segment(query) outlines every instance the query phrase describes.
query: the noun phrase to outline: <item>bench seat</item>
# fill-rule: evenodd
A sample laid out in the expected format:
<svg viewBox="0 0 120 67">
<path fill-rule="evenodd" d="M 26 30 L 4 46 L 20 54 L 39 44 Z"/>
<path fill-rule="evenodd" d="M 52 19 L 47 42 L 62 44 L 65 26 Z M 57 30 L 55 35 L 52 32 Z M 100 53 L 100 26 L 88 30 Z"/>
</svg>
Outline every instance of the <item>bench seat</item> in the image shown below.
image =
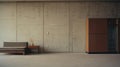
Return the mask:
<svg viewBox="0 0 120 67">
<path fill-rule="evenodd" d="M 26 42 L 4 42 L 4 47 L 1 47 L 0 50 L 1 53 L 22 53 L 23 55 L 29 52 L 28 45 L 28 43 Z"/>
</svg>

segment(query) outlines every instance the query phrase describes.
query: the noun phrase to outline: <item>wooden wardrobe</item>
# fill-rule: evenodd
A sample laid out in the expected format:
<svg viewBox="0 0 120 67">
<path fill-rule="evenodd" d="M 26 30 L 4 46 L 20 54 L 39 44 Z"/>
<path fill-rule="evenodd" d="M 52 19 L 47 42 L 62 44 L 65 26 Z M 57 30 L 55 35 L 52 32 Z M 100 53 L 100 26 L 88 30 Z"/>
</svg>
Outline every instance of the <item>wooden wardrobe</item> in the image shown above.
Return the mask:
<svg viewBox="0 0 120 67">
<path fill-rule="evenodd" d="M 86 30 L 87 28 L 86 35 L 87 36 L 86 39 L 87 39 L 86 46 L 86 52 L 89 53 L 118 53 L 120 50 L 120 45 L 119 47 L 120 42 L 119 39 L 120 41 L 120 36 L 118 36 L 120 32 L 119 28 L 120 26 L 120 24 L 116 24 L 120 22 L 119 20 L 118 22 L 116 18 L 89 18 L 88 20 L 87 18 L 87 23 L 85 24 L 87 24 L 86 28 L 87 26 Z"/>
<path fill-rule="evenodd" d="M 120 19 L 118 19 L 118 51 L 120 54 Z"/>
</svg>

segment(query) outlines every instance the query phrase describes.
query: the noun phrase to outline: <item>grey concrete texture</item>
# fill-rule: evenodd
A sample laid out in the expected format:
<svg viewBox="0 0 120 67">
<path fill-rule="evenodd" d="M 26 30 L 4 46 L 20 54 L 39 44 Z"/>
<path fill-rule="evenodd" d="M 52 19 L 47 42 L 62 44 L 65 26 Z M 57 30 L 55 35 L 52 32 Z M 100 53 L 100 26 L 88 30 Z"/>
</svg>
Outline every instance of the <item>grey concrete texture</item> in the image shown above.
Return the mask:
<svg viewBox="0 0 120 67">
<path fill-rule="evenodd" d="M 119 6 L 120 8 L 119 1 L 118 3 L 116 2 L 0 2 L 0 47 L 4 46 L 3 45 L 3 42 L 8 41 L 6 42 L 13 41 L 18 42 L 25 41 L 29 42 L 29 45 L 31 45 L 31 42 L 34 42 L 34 45 L 38 45 L 43 48 L 47 51 L 54 52 L 79 52 L 83 53 L 85 52 L 86 40 L 86 22 L 87 18 L 118 18 L 120 17 L 119 13 L 120 11 Z"/>
<path fill-rule="evenodd" d="M 10 55 L 0 54 L 0 67 L 120 67 L 120 54 L 93 54 L 77 53 L 50 53 L 48 54 L 31 55 Z"/>
</svg>

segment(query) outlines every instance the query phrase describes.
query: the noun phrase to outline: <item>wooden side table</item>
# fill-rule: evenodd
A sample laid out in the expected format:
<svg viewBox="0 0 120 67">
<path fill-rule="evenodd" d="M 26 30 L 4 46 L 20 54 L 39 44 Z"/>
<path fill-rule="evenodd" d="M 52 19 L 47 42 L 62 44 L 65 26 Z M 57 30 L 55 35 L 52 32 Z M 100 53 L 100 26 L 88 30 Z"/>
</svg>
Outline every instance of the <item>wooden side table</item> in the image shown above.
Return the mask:
<svg viewBox="0 0 120 67">
<path fill-rule="evenodd" d="M 40 46 L 35 46 L 37 45 L 33 46 L 28 46 L 29 50 L 30 48 L 31 53 L 37 53 L 35 52 L 39 53 L 40 49 Z"/>
</svg>

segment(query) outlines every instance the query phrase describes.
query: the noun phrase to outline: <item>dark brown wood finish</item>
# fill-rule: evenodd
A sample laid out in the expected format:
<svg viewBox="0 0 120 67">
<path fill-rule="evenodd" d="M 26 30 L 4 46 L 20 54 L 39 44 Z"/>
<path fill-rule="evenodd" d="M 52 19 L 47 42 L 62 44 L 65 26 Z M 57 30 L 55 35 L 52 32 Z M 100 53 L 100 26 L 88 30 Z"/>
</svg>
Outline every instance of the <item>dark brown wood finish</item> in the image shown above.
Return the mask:
<svg viewBox="0 0 120 67">
<path fill-rule="evenodd" d="M 32 46 L 28 46 L 29 50 L 30 48 L 31 53 L 37 53 L 35 52 L 39 53 L 40 51 L 40 46 L 34 46 L 36 45 Z"/>
<path fill-rule="evenodd" d="M 89 52 L 108 52 L 108 36 L 107 32 L 108 34 L 107 20 L 108 19 L 89 19 L 89 35 L 88 33 L 89 37 Z"/>
<path fill-rule="evenodd" d="M 120 18 L 118 21 L 118 49 L 120 53 Z"/>
</svg>

